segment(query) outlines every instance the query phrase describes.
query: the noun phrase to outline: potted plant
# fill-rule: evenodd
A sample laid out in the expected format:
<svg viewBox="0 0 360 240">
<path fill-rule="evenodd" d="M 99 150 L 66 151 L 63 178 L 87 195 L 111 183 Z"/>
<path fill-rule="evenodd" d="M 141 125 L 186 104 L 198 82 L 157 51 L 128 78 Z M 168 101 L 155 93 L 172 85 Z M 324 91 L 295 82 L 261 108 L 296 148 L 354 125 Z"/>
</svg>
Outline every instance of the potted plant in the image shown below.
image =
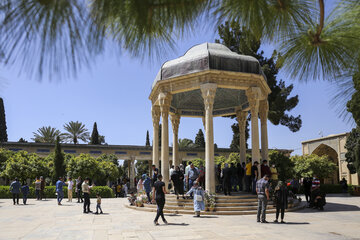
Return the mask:
<svg viewBox="0 0 360 240">
<path fill-rule="evenodd" d="M 205 205 L 206 211 L 215 211 L 215 194 L 211 193 L 207 191 L 205 191 Z"/>
</svg>

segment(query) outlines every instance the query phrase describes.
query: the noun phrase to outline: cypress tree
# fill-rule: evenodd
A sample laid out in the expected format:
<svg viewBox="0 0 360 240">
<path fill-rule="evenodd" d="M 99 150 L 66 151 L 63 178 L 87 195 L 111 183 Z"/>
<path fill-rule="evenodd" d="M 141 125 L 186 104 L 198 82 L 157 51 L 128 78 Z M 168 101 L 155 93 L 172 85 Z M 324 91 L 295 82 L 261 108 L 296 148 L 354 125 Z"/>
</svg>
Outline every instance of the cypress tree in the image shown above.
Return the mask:
<svg viewBox="0 0 360 240">
<path fill-rule="evenodd" d="M 150 140 L 149 135 L 149 131 L 147 131 L 146 138 L 146 146 L 150 146 Z"/>
<path fill-rule="evenodd" d="M 195 144 L 197 148 L 205 148 L 205 140 L 204 135 L 201 129 L 200 128 L 195 138 Z"/>
<path fill-rule="evenodd" d="M 65 173 L 65 169 L 64 156 L 61 150 L 60 139 L 59 135 L 56 140 L 55 146 L 54 165 L 54 183 L 60 177 L 64 177 Z"/>
<path fill-rule="evenodd" d="M 6 125 L 5 112 L 3 100 L 4 99 L 0 98 L 0 142 L 7 142 L 8 140 L 7 129 Z"/>
<path fill-rule="evenodd" d="M 100 145 L 101 144 L 99 140 L 99 134 L 97 128 L 97 123 L 95 122 L 93 126 L 93 130 L 92 132 L 90 144 L 96 145 Z"/>
</svg>

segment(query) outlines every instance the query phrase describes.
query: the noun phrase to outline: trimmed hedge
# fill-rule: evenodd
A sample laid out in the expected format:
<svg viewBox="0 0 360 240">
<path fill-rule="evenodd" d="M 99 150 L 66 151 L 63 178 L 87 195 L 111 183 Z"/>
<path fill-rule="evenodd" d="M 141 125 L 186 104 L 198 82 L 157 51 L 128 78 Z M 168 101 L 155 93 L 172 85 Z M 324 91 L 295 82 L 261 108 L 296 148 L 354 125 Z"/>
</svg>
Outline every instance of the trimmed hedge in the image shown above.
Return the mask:
<svg viewBox="0 0 360 240">
<path fill-rule="evenodd" d="M 90 196 L 91 198 L 95 198 L 96 197 L 96 193 L 99 193 L 102 198 L 110 198 L 114 197 L 114 195 L 113 191 L 110 187 L 106 186 L 94 186 L 91 190 Z M 56 187 L 54 186 L 46 186 L 45 189 L 45 197 L 48 198 L 56 198 Z M 9 189 L 9 186 L 0 186 L 0 198 L 12 198 L 12 195 Z M 34 187 L 28 187 L 30 188 L 30 192 L 29 193 L 28 198 L 35 198 L 36 196 Z M 67 187 L 63 187 L 64 195 L 65 198 L 67 198 Z M 76 196 L 75 192 L 74 191 L 73 195 L 74 199 Z"/>
<path fill-rule="evenodd" d="M 342 190 L 342 186 L 339 184 L 321 184 L 319 188 L 327 194 L 339 193 L 343 193 Z M 352 185 L 348 185 L 348 193 L 353 193 L 354 189 L 354 186 Z M 303 186 L 301 186 L 300 190 L 300 194 L 301 192 L 303 195 L 304 191 Z"/>
</svg>

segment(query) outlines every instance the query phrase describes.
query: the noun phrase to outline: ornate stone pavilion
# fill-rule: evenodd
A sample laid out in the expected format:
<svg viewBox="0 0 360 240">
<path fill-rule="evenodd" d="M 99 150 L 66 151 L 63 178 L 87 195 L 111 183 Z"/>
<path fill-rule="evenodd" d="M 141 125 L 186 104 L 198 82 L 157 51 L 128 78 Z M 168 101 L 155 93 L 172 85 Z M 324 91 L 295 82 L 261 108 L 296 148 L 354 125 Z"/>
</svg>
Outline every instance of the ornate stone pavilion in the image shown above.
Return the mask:
<svg viewBox="0 0 360 240">
<path fill-rule="evenodd" d="M 155 78 L 149 98 L 152 103 L 153 135 L 153 163 L 159 168 L 159 155 L 158 136 L 160 116 L 162 120 L 161 145 L 161 170 L 165 184 L 169 182 L 169 148 L 168 119 L 170 114 L 173 133 L 173 145 L 172 160 L 174 165 L 179 165 L 178 150 L 178 130 L 181 117 L 195 117 L 202 118 L 205 130 L 205 160 L 206 174 L 205 178 L 206 190 L 215 192 L 214 136 L 213 131 L 213 117 L 236 115 L 240 130 L 240 156 L 243 163 L 246 159 L 245 127 L 247 115 L 251 112 L 251 128 L 252 162 L 268 158 L 268 140 L 267 133 L 268 95 L 271 91 L 262 72 L 259 62 L 255 58 L 234 53 L 224 45 L 215 43 L 204 43 L 195 46 L 190 49 L 181 57 L 164 63 Z M 258 117 L 261 122 L 261 155 L 260 157 Z"/>
</svg>

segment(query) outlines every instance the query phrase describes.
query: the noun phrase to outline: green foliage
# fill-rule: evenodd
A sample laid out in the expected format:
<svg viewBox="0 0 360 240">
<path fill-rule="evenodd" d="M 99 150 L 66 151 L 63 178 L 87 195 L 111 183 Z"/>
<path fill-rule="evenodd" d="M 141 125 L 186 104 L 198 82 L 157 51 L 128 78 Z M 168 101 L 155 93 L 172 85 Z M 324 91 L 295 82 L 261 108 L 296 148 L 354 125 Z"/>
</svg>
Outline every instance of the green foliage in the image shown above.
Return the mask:
<svg viewBox="0 0 360 240">
<path fill-rule="evenodd" d="M 34 138 L 30 138 L 34 141 L 40 143 L 55 143 L 58 136 L 59 138 L 60 136 L 60 142 L 62 139 L 62 135 L 60 131 L 55 128 L 48 126 L 47 127 L 43 126 L 36 131 L 38 132 L 33 132 Z"/>
<path fill-rule="evenodd" d="M 319 156 L 315 154 L 310 154 L 312 155 L 308 155 L 298 156 L 298 155 L 291 157 L 291 160 L 294 164 L 294 168 L 295 174 L 297 178 L 306 177 L 311 177 L 316 176 L 320 179 L 323 179 L 331 177 L 337 169 L 337 168 L 336 164 L 330 161 L 326 155 L 320 156 Z"/>
<path fill-rule="evenodd" d="M 200 128 L 195 138 L 195 144 L 197 148 L 205 148 L 205 140 L 204 135 L 201 129 Z"/>
<path fill-rule="evenodd" d="M 24 181 L 28 179 L 34 179 L 38 176 L 42 176 L 47 177 L 50 171 L 48 162 L 34 153 L 30 154 L 24 151 L 20 151 L 12 154 L 4 152 L 3 148 L 0 155 L 2 159 L 6 158 L 4 165 L 5 166 L 1 176 L 7 178 L 11 180 L 17 177 L 20 181 Z"/>
<path fill-rule="evenodd" d="M 351 98 L 347 103 L 347 111 L 351 113 L 358 127 L 360 127 L 360 84 L 360 73 L 359 71 L 360 69 L 358 69 L 358 73 L 357 71 L 353 76 L 353 82 L 354 92 Z"/>
<path fill-rule="evenodd" d="M 98 145 L 102 144 L 100 142 L 99 135 L 97 127 L 97 123 L 95 122 L 93 126 L 93 129 L 90 140 L 90 144 L 94 145 Z"/>
<path fill-rule="evenodd" d="M 73 144 L 77 144 L 79 139 L 83 141 L 83 142 L 87 142 L 89 138 L 89 133 L 87 129 L 86 130 L 85 125 L 80 122 L 76 121 L 77 122 L 70 121 L 70 122 L 65 124 L 64 127 L 64 129 L 68 132 L 63 134 L 64 136 L 65 141 L 69 141 L 75 143 Z"/>
<path fill-rule="evenodd" d="M 95 198 L 96 196 L 96 192 L 100 194 L 102 198 L 110 198 L 114 197 L 114 194 L 111 188 L 107 186 L 95 186 L 91 188 L 90 196 L 91 198 Z M 56 187 L 54 186 L 46 186 L 44 192 L 46 198 L 56 198 Z M 9 186 L 0 186 L 0 199 L 8 198 L 12 198 L 12 195 L 9 189 Z M 34 187 L 30 186 L 29 185 L 30 191 L 28 197 L 29 198 L 35 198 L 35 191 Z M 64 195 L 67 196 L 67 187 L 63 187 Z"/>
<path fill-rule="evenodd" d="M 179 138 L 178 140 L 179 148 L 195 148 L 196 146 L 192 140 L 190 139 L 186 139 L 188 138 L 181 139 Z"/>
<path fill-rule="evenodd" d="M 54 162 L 53 164 L 54 168 L 54 172 L 53 170 L 54 176 L 53 181 L 56 182 L 59 178 L 60 177 L 65 177 L 65 170 L 66 166 L 64 162 L 64 154 L 61 150 L 60 139 L 61 138 L 57 137 L 54 154 Z"/>
<path fill-rule="evenodd" d="M 27 143 L 27 141 L 23 138 L 21 138 L 17 141 L 20 143 Z"/>
<path fill-rule="evenodd" d="M 285 181 L 294 177 L 294 164 L 289 157 L 286 156 L 282 153 L 278 151 L 274 150 L 273 150 L 269 152 L 269 159 L 270 165 L 275 164 L 275 166 L 278 172 L 278 176 L 279 180 Z"/>
<path fill-rule="evenodd" d="M 0 148 L 0 172 L 3 172 L 6 166 L 6 162 L 9 158 L 15 154 L 15 152 L 13 152 L 13 151 L 2 148 Z"/>
<path fill-rule="evenodd" d="M 288 127 L 293 132 L 298 131 L 301 127 L 302 123 L 300 115 L 296 117 L 286 114 L 298 105 L 298 95 L 291 97 L 289 97 L 293 89 L 293 85 L 286 86 L 283 80 L 278 81 L 277 76 L 280 69 L 281 65 L 277 64 L 278 59 L 278 55 L 275 50 L 270 58 L 264 57 L 264 52 L 259 52 L 261 45 L 261 41 L 250 31 L 244 28 L 242 28 L 239 22 L 233 21 L 231 22 L 226 22 L 218 27 L 218 32 L 221 40 L 215 40 L 220 43 L 220 42 L 235 52 L 240 54 L 249 55 L 255 57 L 259 62 L 266 77 L 269 86 L 272 92 L 268 95 L 269 109 L 268 118 L 275 126 L 280 124 Z M 229 146 L 234 150 L 238 149 L 238 140 L 236 140 L 237 137 L 234 133 L 232 146 Z M 239 133 L 237 124 L 232 126 L 233 132 Z"/>
<path fill-rule="evenodd" d="M 7 130 L 5 114 L 5 110 L 3 100 L 0 96 L 0 142 L 7 142 L 8 140 Z"/>
<path fill-rule="evenodd" d="M 145 146 L 150 146 L 150 140 L 149 135 L 149 131 L 147 131 L 146 136 L 146 142 Z"/>
<path fill-rule="evenodd" d="M 219 164 L 223 167 L 225 163 L 227 160 L 224 156 L 216 156 L 214 160 L 216 165 L 220 165 Z"/>
<path fill-rule="evenodd" d="M 137 179 L 140 179 L 141 178 L 142 174 L 148 174 L 149 172 L 149 165 L 148 161 L 137 160 L 135 164 L 135 167 L 137 171 L 137 176 L 136 174 Z"/>
<path fill-rule="evenodd" d="M 205 166 L 205 160 L 200 158 L 196 158 L 192 160 L 191 160 L 195 167 L 200 167 L 200 165 Z"/>
<path fill-rule="evenodd" d="M 84 180 L 87 176 L 91 179 L 97 179 L 98 173 L 99 175 L 100 169 L 98 163 L 94 157 L 93 157 L 89 154 L 83 154 L 83 153 L 75 157 L 71 158 L 67 166 L 67 171 L 69 176 L 75 179 L 79 176 L 81 176 Z"/>
<path fill-rule="evenodd" d="M 240 157 L 239 153 L 230 153 L 230 154 L 226 162 L 229 163 L 229 166 L 232 162 L 233 163 L 236 165 L 238 163 L 240 163 Z"/>
<path fill-rule="evenodd" d="M 231 163 L 235 163 L 233 164 L 237 165 L 235 164 L 240 163 L 240 157 L 239 153 L 230 153 L 229 157 L 227 158 L 223 156 L 216 156 L 214 160 L 216 165 L 220 164 L 222 168 L 223 166 L 224 168 L 224 164 L 227 163 L 230 165 Z"/>
<path fill-rule="evenodd" d="M 360 128 L 359 126 L 356 128 L 352 129 L 352 130 L 348 136 L 346 141 L 345 148 L 347 149 L 347 153 L 345 154 L 346 160 L 348 164 L 347 166 L 351 173 L 353 174 L 357 172 L 360 174 Z"/>
</svg>

